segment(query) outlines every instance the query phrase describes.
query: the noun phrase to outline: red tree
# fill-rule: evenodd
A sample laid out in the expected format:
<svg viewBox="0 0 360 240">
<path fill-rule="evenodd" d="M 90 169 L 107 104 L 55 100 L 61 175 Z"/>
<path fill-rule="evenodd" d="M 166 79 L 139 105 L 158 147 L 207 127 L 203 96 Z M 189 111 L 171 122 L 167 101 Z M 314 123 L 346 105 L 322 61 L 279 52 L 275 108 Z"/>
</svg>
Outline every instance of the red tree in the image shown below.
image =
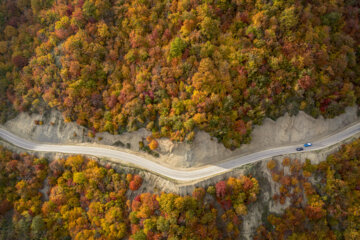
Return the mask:
<svg viewBox="0 0 360 240">
<path fill-rule="evenodd" d="M 204 198 L 206 192 L 205 191 L 203 188 L 197 188 L 193 191 L 192 196 L 199 201 L 202 201 Z"/>
<path fill-rule="evenodd" d="M 12 61 L 15 66 L 21 69 L 22 68 L 28 64 L 28 62 L 27 58 L 24 57 L 20 55 L 16 55 L 18 56 L 13 57 Z"/>
<path fill-rule="evenodd" d="M 133 178 L 133 179 L 129 184 L 129 186 L 130 190 L 134 191 L 138 190 L 142 183 L 142 179 L 141 176 L 137 175 L 136 174 Z"/>
<path fill-rule="evenodd" d="M 216 189 L 216 196 L 219 198 L 224 198 L 226 194 L 226 185 L 225 181 L 221 181 L 217 183 L 215 187 Z"/>
</svg>

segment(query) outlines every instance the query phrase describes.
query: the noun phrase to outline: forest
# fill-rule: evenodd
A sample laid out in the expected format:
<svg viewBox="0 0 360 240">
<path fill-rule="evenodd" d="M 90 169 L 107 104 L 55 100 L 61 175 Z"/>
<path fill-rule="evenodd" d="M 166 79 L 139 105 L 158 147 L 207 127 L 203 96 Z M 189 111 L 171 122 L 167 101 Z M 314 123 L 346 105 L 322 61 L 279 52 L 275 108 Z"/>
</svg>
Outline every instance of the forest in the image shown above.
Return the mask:
<svg viewBox="0 0 360 240">
<path fill-rule="evenodd" d="M 143 185 L 149 184 L 138 174 L 131 174 L 123 170 L 116 171 L 107 164 L 100 166 L 96 161 L 77 155 L 61 159 L 45 159 L 24 153 L 18 154 L 1 147 L 0 152 L 0 240 L 30 239 L 34 240 L 47 239 L 51 240 L 64 239 L 128 239 L 132 240 L 193 239 L 239 239 L 242 235 L 242 222 L 247 218 L 249 208 L 258 201 L 260 193 L 269 190 L 262 187 L 267 184 L 260 184 L 256 178 L 249 175 L 227 178 L 205 188 L 195 188 L 192 194 L 181 196 L 175 193 L 158 191 L 154 192 L 144 191 Z M 281 215 L 266 211 L 262 212 L 262 223 L 253 234 L 253 240 L 312 239 L 355 240 L 360 238 L 360 138 L 341 147 L 339 151 L 328 156 L 327 160 L 313 165 L 309 159 L 304 162 L 286 157 L 280 162 L 273 160 L 267 162 L 267 170 L 278 187 L 278 193 L 274 194 L 270 200 L 278 204 L 288 204 Z"/>
<path fill-rule="evenodd" d="M 315 165 L 308 160 L 303 164 L 284 157 L 282 164 L 278 166 L 275 162 L 269 162 L 268 167 L 271 171 L 273 180 L 280 184 L 280 194 L 272 196 L 274 201 L 279 201 L 282 205 L 288 200 L 291 204 L 281 216 L 272 214 L 267 217 L 268 223 L 260 227 L 254 240 L 281 239 L 326 239 L 335 240 L 340 239 L 351 240 L 360 239 L 360 138 L 349 144 L 343 145 L 339 151 L 327 157 L 326 161 L 320 163 Z M 284 174 L 284 168 L 290 170 L 290 174 Z"/>
<path fill-rule="evenodd" d="M 65 239 L 102 239 L 107 240 L 130 239 L 134 240 L 161 239 L 233 239 L 240 235 L 240 224 L 243 218 L 247 213 L 247 206 L 256 201 L 259 191 L 259 186 L 257 180 L 250 176 L 231 177 L 206 188 L 196 188 L 192 195 L 182 196 L 172 193 L 161 192 L 158 194 L 147 192 L 138 191 L 144 181 L 140 175 L 123 172 L 119 173 L 108 166 L 102 167 L 97 162 L 78 155 L 56 160 L 49 163 L 46 159 L 39 159 L 28 154 L 17 154 L 0 147 L 0 239 L 8 240 L 27 239 L 37 240 L 44 239 L 52 240 Z M 135 197 L 129 198 L 132 192 L 136 193 Z"/>
<path fill-rule="evenodd" d="M 345 107 L 359 104 L 360 88 L 360 76 L 359 59 L 360 55 L 359 0 L 277 0 L 271 1 L 251 0 L 58 0 L 0 0 L 0 53 L 0 118 L 2 122 L 12 116 L 14 112 L 41 112 L 45 109 L 54 108 L 62 112 L 66 121 L 75 121 L 95 132 L 107 131 L 116 134 L 145 127 L 152 132 L 153 143 L 151 148 L 156 148 L 156 138 L 167 137 L 175 141 L 192 141 L 198 129 L 205 131 L 232 150 L 250 141 L 250 134 L 254 125 L 261 124 L 265 116 L 274 119 L 288 112 L 292 115 L 302 110 L 314 117 L 322 116 L 331 118 L 344 112 Z"/>
</svg>

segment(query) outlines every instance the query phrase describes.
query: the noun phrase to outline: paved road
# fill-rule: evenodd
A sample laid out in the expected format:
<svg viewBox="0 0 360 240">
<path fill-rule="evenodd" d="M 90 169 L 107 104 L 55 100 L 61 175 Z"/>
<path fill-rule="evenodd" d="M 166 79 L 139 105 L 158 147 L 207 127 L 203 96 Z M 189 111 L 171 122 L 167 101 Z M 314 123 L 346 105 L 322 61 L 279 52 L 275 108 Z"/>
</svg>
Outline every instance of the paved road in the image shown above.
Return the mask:
<svg viewBox="0 0 360 240">
<path fill-rule="evenodd" d="M 184 181 L 192 181 L 211 176 L 216 174 L 220 174 L 241 166 L 242 165 L 258 161 L 264 159 L 283 154 L 294 153 L 299 145 L 286 146 L 277 148 L 270 149 L 235 158 L 231 160 L 223 162 L 217 165 L 213 165 L 194 170 L 177 170 L 166 167 L 139 156 L 117 150 L 107 148 L 76 145 L 69 145 L 51 144 L 31 142 L 13 134 L 4 129 L 0 128 L 0 137 L 9 142 L 21 148 L 34 151 L 49 152 L 54 152 L 91 155 L 109 158 L 115 162 L 126 163 L 130 163 L 143 168 L 175 180 Z M 360 123 L 357 123 L 335 134 L 314 142 L 312 147 L 305 148 L 304 151 L 311 151 L 321 149 L 334 144 L 350 137 L 360 132 Z"/>
</svg>

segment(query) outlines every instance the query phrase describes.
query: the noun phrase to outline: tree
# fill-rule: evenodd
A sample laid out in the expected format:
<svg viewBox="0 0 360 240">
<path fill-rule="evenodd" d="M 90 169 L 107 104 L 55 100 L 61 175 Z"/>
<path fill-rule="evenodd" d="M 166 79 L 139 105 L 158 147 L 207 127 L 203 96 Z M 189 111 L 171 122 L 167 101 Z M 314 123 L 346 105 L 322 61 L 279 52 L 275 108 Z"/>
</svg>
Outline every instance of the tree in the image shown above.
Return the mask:
<svg viewBox="0 0 360 240">
<path fill-rule="evenodd" d="M 130 239 L 135 240 L 146 240 L 147 238 L 145 234 L 145 233 L 141 230 L 139 231 L 134 234 L 130 236 Z"/>
<path fill-rule="evenodd" d="M 93 18 L 96 18 L 96 7 L 94 3 L 90 0 L 86 0 L 83 5 L 82 9 L 83 9 L 84 16 Z"/>
<path fill-rule="evenodd" d="M 41 5 L 42 1 L 40 0 L 31 0 L 31 6 L 34 16 L 36 16 L 41 9 Z"/>
<path fill-rule="evenodd" d="M 247 207 L 243 204 L 238 204 L 234 206 L 235 211 L 238 216 L 247 215 Z"/>
<path fill-rule="evenodd" d="M 186 47 L 186 42 L 180 38 L 178 37 L 177 37 L 171 42 L 170 46 L 170 50 L 169 54 L 171 58 L 175 58 L 181 55 Z"/>
<path fill-rule="evenodd" d="M 282 162 L 282 164 L 285 168 L 285 166 L 289 166 L 291 161 L 289 157 L 285 157 Z"/>
<path fill-rule="evenodd" d="M 165 233 L 169 231 L 170 227 L 170 225 L 169 220 L 165 219 L 163 216 L 159 216 L 159 218 L 157 220 L 157 230 L 163 233 Z"/>
<path fill-rule="evenodd" d="M 226 185 L 225 181 L 221 181 L 219 182 L 215 185 L 216 191 L 216 196 L 221 199 L 225 197 L 226 193 Z"/>
<path fill-rule="evenodd" d="M 219 30 L 219 21 L 217 20 L 215 20 L 209 17 L 205 17 L 201 23 L 200 24 L 200 31 L 205 38 L 211 40 L 213 39 L 217 39 L 216 38 L 220 31 Z"/>
<path fill-rule="evenodd" d="M 287 8 L 281 13 L 280 20 L 281 26 L 285 28 L 285 30 L 289 30 L 296 26 L 298 22 L 297 15 L 296 17 L 295 11 L 295 7 L 293 6 L 289 8 Z"/>
<path fill-rule="evenodd" d="M 16 36 L 17 35 L 17 31 L 13 26 L 7 25 L 4 30 L 3 29 L 6 39 L 10 40 L 11 38 Z"/>
<path fill-rule="evenodd" d="M 241 135 L 245 135 L 247 131 L 245 123 L 243 120 L 239 120 L 235 122 L 235 127 L 233 128 L 241 134 Z"/>
<path fill-rule="evenodd" d="M 5 199 L 1 201 L 0 204 L 0 215 L 6 214 L 5 213 L 13 208 L 12 204 L 6 199 Z"/>
<path fill-rule="evenodd" d="M 31 227 L 30 225 L 31 230 L 31 234 L 33 239 L 39 239 L 43 236 L 46 231 L 46 227 L 44 221 L 41 216 L 42 215 L 36 215 L 32 220 Z"/>
<path fill-rule="evenodd" d="M 272 159 L 267 162 L 267 167 L 269 170 L 273 170 L 276 166 L 277 164 L 275 160 Z"/>
<path fill-rule="evenodd" d="M 193 197 L 197 200 L 202 202 L 204 198 L 206 193 L 204 189 L 202 188 L 195 188 L 195 189 L 192 194 Z"/>
<path fill-rule="evenodd" d="M 15 230 L 17 234 L 16 234 L 18 238 L 23 239 L 30 239 L 30 231 L 31 221 L 31 217 L 28 213 L 23 217 L 18 220 L 15 225 Z"/>
<path fill-rule="evenodd" d="M 309 88 L 313 85 L 313 81 L 314 82 L 310 76 L 306 75 L 302 77 L 298 80 L 298 82 L 299 86 L 304 89 L 305 89 L 305 90 Z"/>
<path fill-rule="evenodd" d="M 209 193 L 211 195 L 215 196 L 216 192 L 216 188 L 213 186 L 209 186 L 207 189 L 207 193 Z"/>
<path fill-rule="evenodd" d="M 82 184 L 81 185 L 85 183 L 87 180 L 87 179 L 84 173 L 82 172 L 76 172 L 75 174 L 74 172 L 73 179 L 74 183 L 78 184 Z"/>
<path fill-rule="evenodd" d="M 18 68 L 21 69 L 28 64 L 28 60 L 24 57 L 20 55 L 16 55 L 18 56 L 14 56 L 12 60 L 13 64 Z"/>
<path fill-rule="evenodd" d="M 141 176 L 137 175 L 136 174 L 131 182 L 130 180 L 129 186 L 130 190 L 134 191 L 138 190 L 142 183 L 142 179 Z"/>
<path fill-rule="evenodd" d="M 79 171 L 81 168 L 84 162 L 84 158 L 80 155 L 75 155 L 77 156 L 71 156 L 67 158 L 65 162 L 65 166 L 70 167 L 71 167 L 71 168 L 75 173 L 75 171 Z"/>
<path fill-rule="evenodd" d="M 194 99 L 197 93 L 200 95 L 203 91 L 206 95 L 206 93 L 217 93 L 225 86 L 221 86 L 220 82 L 218 82 L 220 73 L 218 72 L 216 67 L 213 62 L 212 59 L 208 58 L 203 58 L 200 62 L 199 69 L 198 67 L 198 72 L 195 73 L 192 78 L 192 83 L 193 87 L 197 90 L 202 91 L 202 92 L 194 92 L 193 97 Z"/>
<path fill-rule="evenodd" d="M 153 138 L 149 144 L 149 148 L 152 150 L 155 150 L 158 146 L 158 142 L 154 139 Z"/>
</svg>

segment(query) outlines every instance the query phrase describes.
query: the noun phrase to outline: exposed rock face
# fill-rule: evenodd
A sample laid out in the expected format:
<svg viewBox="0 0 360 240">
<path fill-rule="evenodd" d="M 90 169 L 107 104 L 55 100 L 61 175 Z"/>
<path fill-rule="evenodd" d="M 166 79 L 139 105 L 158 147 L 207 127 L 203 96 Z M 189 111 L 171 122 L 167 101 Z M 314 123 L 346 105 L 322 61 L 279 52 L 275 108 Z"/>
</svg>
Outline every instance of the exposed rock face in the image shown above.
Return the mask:
<svg viewBox="0 0 360 240">
<path fill-rule="evenodd" d="M 222 144 L 219 144 L 215 141 L 210 139 L 210 136 L 204 132 L 199 132 L 196 136 L 194 143 L 191 146 L 192 159 L 190 159 L 190 165 L 192 166 L 217 162 L 231 157 L 258 151 L 264 149 L 286 145 L 290 145 L 303 142 L 311 141 L 325 136 L 335 132 L 340 129 L 358 120 L 357 111 L 357 107 L 351 107 L 346 109 L 345 113 L 333 119 L 324 119 L 322 116 L 317 119 L 315 119 L 303 112 L 299 112 L 299 114 L 295 116 L 290 116 L 286 114 L 275 121 L 266 118 L 261 126 L 256 126 L 251 134 L 252 140 L 250 144 L 246 144 L 234 151 L 227 150 Z"/>
<path fill-rule="evenodd" d="M 298 116 L 290 116 L 287 114 L 275 121 L 266 118 L 261 126 L 256 126 L 252 133 L 252 140 L 250 144 L 246 144 L 234 151 L 227 149 L 221 144 L 217 143 L 216 139 L 211 139 L 210 135 L 202 131 L 198 132 L 192 144 L 172 142 L 167 139 L 160 139 L 159 142 L 161 156 L 159 161 L 173 167 L 195 167 L 218 162 L 236 156 L 250 153 L 269 148 L 300 143 L 317 139 L 333 133 L 342 128 L 350 124 L 359 120 L 357 113 L 358 107 L 351 107 L 346 109 L 345 113 L 333 119 L 324 119 L 322 116 L 317 119 L 315 119 L 303 112 L 299 112 Z"/>
<path fill-rule="evenodd" d="M 160 154 L 158 159 L 146 154 L 147 158 L 173 168 L 180 168 L 197 167 L 222 161 L 232 157 L 250 153 L 269 148 L 285 145 L 289 145 L 313 140 L 330 134 L 354 122 L 360 120 L 357 115 L 358 107 L 348 107 L 345 113 L 333 119 L 325 119 L 321 116 L 317 120 L 303 112 L 299 112 L 298 116 L 290 116 L 286 114 L 275 121 L 266 118 L 261 126 L 255 126 L 252 135 L 252 140 L 250 144 L 247 144 L 234 151 L 229 150 L 215 140 L 211 139 L 210 135 L 200 130 L 191 144 L 185 143 L 172 142 L 168 139 L 159 139 L 159 148 L 157 149 Z M 5 128 L 21 136 L 32 140 L 41 142 L 64 143 L 86 143 L 90 142 L 107 145 L 114 145 L 114 143 L 121 143 L 116 146 L 131 151 L 136 154 L 139 150 L 139 141 L 142 141 L 152 133 L 143 128 L 133 132 L 129 132 L 119 135 L 114 135 L 107 133 L 98 133 L 95 138 L 90 138 L 87 134 L 89 130 L 74 123 L 65 123 L 60 113 L 54 110 L 45 115 L 20 113 L 16 118 L 5 123 Z M 44 124 L 40 126 L 35 124 L 35 120 L 43 120 Z"/>
<path fill-rule="evenodd" d="M 135 132 L 120 134 L 122 135 L 112 135 L 108 133 L 99 133 L 93 138 L 88 136 L 89 129 L 79 125 L 74 122 L 65 123 L 63 118 L 60 112 L 53 110 L 43 115 L 37 114 L 33 114 L 21 113 L 15 118 L 6 122 L 4 127 L 17 135 L 30 140 L 39 142 L 60 143 L 66 144 L 77 143 L 98 143 L 111 146 L 116 144 L 118 148 L 122 148 L 127 151 L 132 150 L 135 154 L 139 149 L 139 141 L 151 134 L 145 129 L 141 129 Z M 42 120 L 43 121 L 43 125 L 38 125 L 34 122 Z M 150 160 L 151 156 L 149 156 Z"/>
<path fill-rule="evenodd" d="M 21 113 L 15 118 L 6 122 L 5 124 L 5 128 L 18 135 L 24 138 L 40 142 L 61 143 L 72 143 L 85 142 L 89 141 L 86 128 L 80 126 L 75 123 L 65 123 L 62 116 L 60 112 L 52 111 L 48 113 L 43 115 L 37 114 L 33 114 Z M 44 121 L 42 125 L 36 125 L 34 121 L 40 121 L 40 120 Z"/>
<path fill-rule="evenodd" d="M 255 128 L 253 132 L 253 139 L 252 144 L 261 147 L 268 147 L 272 145 L 276 145 L 301 142 L 316 138 L 329 134 L 350 124 L 358 120 L 357 111 L 357 107 L 350 107 L 352 108 L 347 108 L 345 113 L 333 119 L 324 119 L 321 115 L 319 118 L 315 119 L 303 112 L 299 112 L 299 114 L 291 117 L 287 114 L 284 116 L 279 118 L 276 122 L 270 119 L 265 119 L 263 125 Z"/>
</svg>

